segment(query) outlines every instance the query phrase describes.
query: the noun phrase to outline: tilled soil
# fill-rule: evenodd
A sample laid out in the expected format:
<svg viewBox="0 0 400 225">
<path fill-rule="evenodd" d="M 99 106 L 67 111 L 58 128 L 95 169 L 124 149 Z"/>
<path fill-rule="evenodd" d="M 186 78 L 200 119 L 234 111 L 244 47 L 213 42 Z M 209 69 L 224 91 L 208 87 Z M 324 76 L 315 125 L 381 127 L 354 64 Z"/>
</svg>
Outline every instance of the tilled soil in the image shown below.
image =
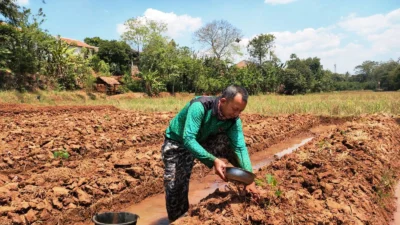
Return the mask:
<svg viewBox="0 0 400 225">
<path fill-rule="evenodd" d="M 113 107 L 66 107 L 39 107 L 20 105 L 1 104 L 0 112 L 0 224 L 74 224 L 88 220 L 94 213 L 104 210 L 117 210 L 128 204 L 136 203 L 151 195 L 163 192 L 162 178 L 163 172 L 160 150 L 164 136 L 164 130 L 175 113 L 143 113 L 119 110 Z M 300 133 L 320 123 L 340 122 L 342 121 L 308 115 L 294 115 L 271 117 L 247 114 L 242 116 L 246 141 L 248 144 L 250 153 L 261 151 L 267 147 Z M 205 176 L 209 171 L 200 163 L 196 163 L 193 172 L 193 178 Z"/>
<path fill-rule="evenodd" d="M 261 169 L 257 173 L 256 183 L 261 191 L 260 197 L 257 198 L 244 194 L 239 187 L 232 183 L 224 190 L 218 190 L 190 208 L 188 216 L 180 219 L 173 224 L 338 224 L 370 224 L 383 225 L 390 224 L 395 210 L 394 187 L 399 179 L 400 169 L 400 119 L 385 115 L 371 115 L 350 121 L 338 126 L 334 131 L 322 134 L 298 150 L 277 160 L 270 165 Z"/>
</svg>

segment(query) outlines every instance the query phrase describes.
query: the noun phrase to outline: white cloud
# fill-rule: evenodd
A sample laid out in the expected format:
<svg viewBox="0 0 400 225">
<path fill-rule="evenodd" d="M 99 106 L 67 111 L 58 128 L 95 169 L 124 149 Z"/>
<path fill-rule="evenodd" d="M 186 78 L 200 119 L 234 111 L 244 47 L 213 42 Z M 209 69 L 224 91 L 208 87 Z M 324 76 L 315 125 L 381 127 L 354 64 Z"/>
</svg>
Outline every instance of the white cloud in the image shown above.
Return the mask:
<svg viewBox="0 0 400 225">
<path fill-rule="evenodd" d="M 117 33 L 121 35 L 122 34 L 126 31 L 126 26 L 123 24 L 117 24 Z"/>
<path fill-rule="evenodd" d="M 363 61 L 368 60 L 374 57 L 374 52 L 362 45 L 352 42 L 348 44 L 344 45 L 342 40 L 344 36 L 322 29 L 307 31 L 310 28 L 295 32 L 288 35 L 295 39 L 298 37 L 299 41 L 294 41 L 291 43 L 282 43 L 279 39 L 280 33 L 275 33 L 277 37 L 275 53 L 283 62 L 289 59 L 291 54 L 294 53 L 300 58 L 316 57 L 320 58 L 324 69 L 328 69 L 334 72 L 334 65 L 337 64 L 337 72 L 344 73 L 348 71 L 352 73 L 355 66 L 361 64 Z M 308 33 L 309 35 L 305 37 L 304 33 Z"/>
<path fill-rule="evenodd" d="M 311 28 L 307 28 L 301 31 L 293 32 L 287 32 L 289 31 L 281 32 L 272 32 L 276 38 L 276 44 L 279 45 L 291 46 L 295 49 L 299 51 L 308 51 L 311 49 L 322 49 L 339 46 L 340 44 L 341 35 L 332 33 L 331 28 L 321 28 L 315 29 Z"/>
<path fill-rule="evenodd" d="M 320 57 L 322 62 L 323 62 L 325 58 L 330 58 L 335 55 L 345 52 L 345 49 L 341 48 L 340 47 L 343 36 L 342 34 L 334 33 L 332 28 L 321 28 L 317 29 L 308 28 L 294 32 L 284 31 L 286 32 L 271 32 L 276 36 L 275 47 L 275 52 L 278 57 L 283 61 L 289 60 L 291 54 L 294 53 L 300 58 L 315 57 Z M 329 68 L 333 68 L 334 62 L 330 62 L 330 60 L 325 61 L 331 65 L 322 64 Z"/>
<path fill-rule="evenodd" d="M 397 50 L 400 50 L 400 8 L 390 12 L 386 14 L 378 14 L 366 17 L 358 17 L 354 14 L 351 15 L 339 22 L 339 26 L 351 32 L 355 32 L 370 42 L 372 46 L 372 51 L 381 54 L 386 53 Z"/>
<path fill-rule="evenodd" d="M 29 4 L 29 0 L 16 0 L 15 2 L 16 4 L 21 6 L 25 6 Z"/>
<path fill-rule="evenodd" d="M 179 16 L 172 12 L 168 13 L 153 9 L 150 8 L 145 11 L 144 16 L 152 20 L 158 21 L 166 23 L 168 27 L 168 31 L 167 34 L 172 37 L 176 37 L 180 36 L 183 32 L 190 31 L 192 32 L 196 30 L 201 27 L 202 23 L 202 21 L 200 17 L 194 18 L 186 14 L 182 15 L 179 15 Z"/>
<path fill-rule="evenodd" d="M 283 61 L 288 60 L 293 52 L 300 58 L 317 57 L 321 58 L 321 62 L 325 69 L 334 70 L 334 65 L 337 64 L 337 72 L 343 73 L 347 71 L 351 73 L 354 71 L 354 67 L 366 60 L 375 60 L 379 61 L 381 59 L 388 60 L 392 58 L 397 60 L 400 50 L 400 9 L 396 9 L 386 14 L 378 14 L 365 17 L 358 17 L 353 14 L 340 21 L 336 24 L 327 28 L 307 28 L 296 31 L 270 32 L 276 36 L 275 45 L 275 54 Z M 250 38 L 243 38 L 247 45 Z"/>
<path fill-rule="evenodd" d="M 166 13 L 155 9 L 149 8 L 144 13 L 143 17 L 139 17 L 141 18 L 145 17 L 151 20 L 162 22 L 167 24 L 168 30 L 166 34 L 172 38 L 176 38 L 188 33 L 188 32 L 192 32 L 196 30 L 202 26 L 202 22 L 201 18 L 197 17 L 192 17 L 186 14 L 182 15 L 177 15 L 172 12 Z M 126 27 L 122 24 L 117 24 L 117 31 L 120 35 L 125 31 Z"/>
<path fill-rule="evenodd" d="M 393 26 L 390 28 L 382 32 L 368 35 L 367 38 L 373 45 L 373 49 L 375 52 L 384 53 L 389 52 L 395 49 L 400 50 L 400 22 L 399 25 Z"/>
<path fill-rule="evenodd" d="M 378 32 L 391 27 L 395 25 L 400 23 L 400 9 L 397 9 L 385 15 L 381 14 L 378 14 L 366 17 L 357 17 L 356 14 L 352 14 L 342 20 L 338 25 L 343 28 L 349 31 L 359 33 L 357 34 L 363 35 Z"/>
<path fill-rule="evenodd" d="M 249 45 L 250 40 L 254 38 L 256 36 L 254 36 L 250 38 L 242 38 L 239 43 L 238 43 L 241 48 L 247 48 L 248 43 Z"/>
<path fill-rule="evenodd" d="M 265 0 L 265 3 L 274 5 L 281 4 L 287 4 L 295 1 L 297 0 Z"/>
<path fill-rule="evenodd" d="M 337 72 L 344 73 L 348 71 L 352 74 L 354 71 L 355 66 L 359 65 L 364 61 L 373 59 L 375 55 L 374 52 L 362 45 L 354 43 L 349 43 L 349 44 L 339 47 L 331 49 L 326 50 L 321 52 L 316 52 L 317 55 L 312 56 L 321 58 L 321 62 L 324 67 L 324 69 L 328 69 L 334 72 L 334 65 L 336 64 L 337 68 Z"/>
</svg>

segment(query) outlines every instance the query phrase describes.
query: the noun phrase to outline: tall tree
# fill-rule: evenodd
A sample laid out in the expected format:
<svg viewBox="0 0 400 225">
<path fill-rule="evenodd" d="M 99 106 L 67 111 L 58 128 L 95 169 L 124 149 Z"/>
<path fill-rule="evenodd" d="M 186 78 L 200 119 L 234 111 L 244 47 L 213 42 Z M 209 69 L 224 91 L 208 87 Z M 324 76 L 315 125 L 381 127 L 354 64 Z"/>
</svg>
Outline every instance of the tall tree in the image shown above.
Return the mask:
<svg viewBox="0 0 400 225">
<path fill-rule="evenodd" d="M 99 37 L 95 37 L 91 38 L 88 37 L 84 39 L 84 42 L 88 44 L 93 46 L 100 47 L 101 43 L 105 41 Z"/>
<path fill-rule="evenodd" d="M 247 49 L 251 57 L 257 59 L 258 63 L 261 65 L 266 57 L 269 56 L 271 60 L 272 58 L 273 53 L 272 48 L 274 47 L 274 43 L 275 37 L 273 34 L 260 34 L 254 38 L 250 41 L 247 47 Z"/>
<path fill-rule="evenodd" d="M 99 47 L 99 51 L 97 53 L 98 57 L 102 60 L 110 65 L 110 72 L 114 74 L 121 74 L 129 71 L 129 67 L 132 62 L 137 55 L 137 52 L 132 49 L 128 44 L 123 41 L 110 40 L 104 40 L 98 37 L 91 38 L 84 38 L 85 43 L 95 46 Z"/>
<path fill-rule="evenodd" d="M 376 68 L 378 64 L 378 62 L 372 61 L 366 60 L 368 61 L 364 61 L 361 65 L 356 66 L 355 69 L 356 74 L 360 76 L 361 78 L 360 82 L 370 81 L 374 81 L 376 80 L 374 76 L 373 78 L 373 72 Z"/>
<path fill-rule="evenodd" d="M 198 30 L 194 34 L 194 40 L 206 46 L 208 46 L 213 55 L 219 60 L 223 58 L 229 58 L 236 54 L 240 54 L 240 50 L 239 46 L 234 43 L 239 42 L 243 35 L 239 29 L 235 27 L 226 20 L 214 20 Z"/>
<path fill-rule="evenodd" d="M 155 21 L 149 19 L 145 17 L 138 17 L 129 19 L 124 23 L 126 30 L 121 36 L 122 40 L 126 41 L 128 44 L 136 46 L 139 53 L 142 50 L 143 46 L 149 43 L 153 35 L 160 35 L 168 29 L 165 23 Z"/>
<path fill-rule="evenodd" d="M 0 13 L 4 18 L 6 23 L 16 24 L 18 20 L 22 15 L 23 14 L 19 11 L 20 7 L 17 5 L 16 5 L 14 0 L 4 0 L 0 1 Z M 2 20 L 3 19 L 0 19 L 0 23 Z"/>
</svg>

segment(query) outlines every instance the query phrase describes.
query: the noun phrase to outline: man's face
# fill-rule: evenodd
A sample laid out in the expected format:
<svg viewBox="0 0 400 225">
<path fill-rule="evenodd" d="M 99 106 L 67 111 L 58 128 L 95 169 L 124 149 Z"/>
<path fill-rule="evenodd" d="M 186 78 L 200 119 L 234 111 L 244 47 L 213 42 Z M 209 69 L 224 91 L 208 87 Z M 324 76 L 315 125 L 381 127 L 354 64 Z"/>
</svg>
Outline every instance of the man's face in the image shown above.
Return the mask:
<svg viewBox="0 0 400 225">
<path fill-rule="evenodd" d="M 223 115 L 226 119 L 230 119 L 238 117 L 240 114 L 245 108 L 247 104 L 244 100 L 243 102 L 242 96 L 239 92 L 233 99 L 229 101 L 225 98 L 221 98 L 220 101 L 220 109 Z"/>
</svg>

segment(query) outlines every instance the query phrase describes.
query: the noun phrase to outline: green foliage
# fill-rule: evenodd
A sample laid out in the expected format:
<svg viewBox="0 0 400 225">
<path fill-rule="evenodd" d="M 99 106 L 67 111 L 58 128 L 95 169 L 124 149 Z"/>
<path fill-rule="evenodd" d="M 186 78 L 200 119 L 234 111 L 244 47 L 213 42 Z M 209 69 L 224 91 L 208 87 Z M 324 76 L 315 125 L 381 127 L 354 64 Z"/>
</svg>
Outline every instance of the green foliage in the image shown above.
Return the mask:
<svg viewBox="0 0 400 225">
<path fill-rule="evenodd" d="M 124 23 L 127 29 L 121 36 L 122 40 L 136 46 L 138 52 L 141 51 L 144 46 L 149 44 L 155 36 L 161 36 L 162 33 L 166 31 L 167 27 L 165 23 L 157 22 L 149 19 L 145 17 L 141 17 L 139 18 L 132 18 L 128 20 Z"/>
<path fill-rule="evenodd" d="M 357 89 L 380 90 L 384 90 L 388 91 L 397 90 L 400 86 L 400 62 L 398 61 L 390 60 L 386 62 L 365 61 L 360 65 L 356 66 L 356 75 L 347 78 L 346 81 L 356 83 Z"/>
<path fill-rule="evenodd" d="M 277 195 L 278 199 L 282 194 L 283 192 L 282 191 L 278 189 L 278 191 L 277 189 L 274 193 L 276 197 Z"/>
<path fill-rule="evenodd" d="M 157 70 L 155 71 L 142 71 L 140 74 L 143 80 L 144 85 L 145 89 L 145 92 L 150 96 L 158 95 L 160 92 L 165 90 L 165 85 L 161 79 L 158 75 L 158 71 Z"/>
<path fill-rule="evenodd" d="M 129 91 L 136 92 L 143 92 L 144 90 L 142 87 L 142 81 L 138 79 L 136 80 L 135 81 L 129 73 L 124 73 L 126 74 L 122 77 L 122 81 L 123 85 L 119 86 L 121 87 L 121 92 L 125 93 Z"/>
<path fill-rule="evenodd" d="M 29 9 L 23 9 L 17 13 L 17 17 L 10 19 L 8 24 L 0 24 L 0 31 L 0 51 L 5 54 L 0 55 L 1 67 L 9 68 L 12 72 L 3 86 L 8 89 L 27 90 L 34 90 L 37 86 L 38 73 L 42 71 L 46 64 L 48 46 L 51 44 L 52 37 L 48 34 L 42 31 L 39 27 L 42 23 L 45 16 L 41 9 L 40 9 L 36 15 L 32 15 Z"/>
<path fill-rule="evenodd" d="M 69 154 L 64 148 L 63 150 L 59 150 L 54 152 L 53 153 L 54 158 L 68 159 L 70 155 Z"/>
<path fill-rule="evenodd" d="M 374 187 L 374 192 L 375 190 L 377 196 L 377 200 L 379 204 L 384 204 L 385 202 L 384 200 L 391 196 L 391 194 L 393 191 L 396 180 L 396 177 L 393 171 L 389 169 L 389 170 L 384 171 L 380 179 L 379 183 L 375 186 Z"/>
<path fill-rule="evenodd" d="M 99 47 L 98 52 L 93 55 L 91 61 L 91 65 L 96 72 L 100 72 L 101 76 L 108 76 L 112 74 L 116 75 L 120 75 L 130 71 L 130 66 L 136 59 L 138 53 L 132 50 L 130 46 L 123 41 L 110 40 L 104 40 L 98 37 L 91 38 L 84 38 L 85 43 L 95 46 Z"/>
<path fill-rule="evenodd" d="M 20 11 L 20 7 L 17 4 L 16 5 L 14 0 L 4 0 L 0 1 L 0 13 L 4 18 L 7 23 L 9 23 L 13 24 L 17 23 L 19 18 L 22 16 Z"/>
<path fill-rule="evenodd" d="M 288 94 L 299 94 L 306 93 L 307 91 L 307 82 L 305 76 L 297 70 L 295 69 L 285 69 L 281 75 L 281 81 L 284 86 L 284 88 L 283 93 Z"/>
<path fill-rule="evenodd" d="M 272 50 L 275 38 L 276 37 L 272 34 L 260 34 L 252 39 L 249 43 L 247 47 L 250 56 L 257 60 L 260 65 L 263 63 L 264 59 L 265 58 L 269 55 L 272 59 L 273 52 Z"/>
<path fill-rule="evenodd" d="M 89 85 L 93 82 L 93 78 L 92 78 L 89 59 L 83 57 L 83 55 L 74 53 L 75 49 L 69 46 L 63 41 L 59 39 L 54 40 L 54 44 L 49 47 L 51 58 L 48 63 L 47 67 L 47 71 L 52 78 L 56 79 L 58 86 L 58 90 L 74 90 L 79 88 L 83 88 L 85 84 Z M 87 88 L 91 88 L 90 86 Z"/>
<path fill-rule="evenodd" d="M 273 176 L 272 174 L 267 174 L 266 177 L 267 183 L 272 186 L 275 187 L 277 185 L 277 181 Z"/>
<path fill-rule="evenodd" d="M 74 50 L 61 40 L 53 37 L 45 31 L 43 31 L 40 27 L 44 20 L 45 16 L 41 8 L 36 15 L 32 15 L 29 9 L 23 9 L 18 12 L 18 16 L 9 20 L 9 24 L 0 24 L 1 33 L 0 37 L 1 41 L 0 48 L 0 52 L 5 53 L 0 55 L 0 66 L 8 68 L 12 71 L 8 76 L 7 81 L 3 83 L 1 88 L 10 89 L 16 89 L 20 91 L 32 91 L 38 88 L 46 88 L 52 85 L 60 90 L 71 90 L 84 87 L 85 81 L 90 72 L 87 60 L 81 55 L 74 54 Z"/>
<path fill-rule="evenodd" d="M 270 184 L 271 188 L 275 190 L 274 192 L 275 196 L 279 198 L 282 194 L 282 192 L 279 188 L 278 186 L 278 182 L 272 174 L 267 174 L 265 178 L 269 186 Z"/>
<path fill-rule="evenodd" d="M 99 37 L 85 38 L 86 43 L 99 47 L 98 52 L 92 55 L 85 49 L 78 55 L 73 48 L 41 28 L 45 15 L 41 9 L 34 16 L 29 9 L 21 8 L 11 0 L 2 0 L 0 4 L 0 10 L 6 23 L 0 24 L 0 89 L 15 89 L 21 92 L 52 88 L 56 90 L 67 90 L 84 89 L 91 92 L 95 81 L 93 73 L 103 76 L 108 76 L 112 74 L 124 75 L 120 92 L 135 91 L 144 91 L 150 95 L 157 95 L 160 91 L 178 92 L 194 92 L 198 94 L 219 94 L 228 84 L 238 84 L 243 86 L 253 95 L 264 93 L 302 94 L 306 93 L 351 90 L 400 90 L 400 62 L 392 60 L 385 62 L 366 61 L 355 68 L 356 75 L 334 73 L 324 69 L 318 57 L 301 59 L 293 53 L 288 61 L 284 64 L 275 56 L 273 46 L 276 37 L 271 34 L 260 34 L 250 41 L 247 50 L 254 61 L 242 68 L 237 68 L 229 59 L 236 55 L 240 55 L 239 42 L 242 35 L 240 30 L 223 20 L 210 22 L 195 32 L 195 39 L 209 47 L 213 57 L 199 57 L 191 48 L 179 46 L 176 42 L 163 35 L 167 28 L 166 24 L 153 21 L 143 17 L 131 18 L 125 22 L 127 29 L 121 37 L 123 41 L 104 40 Z M 131 67 L 136 64 L 141 72 L 136 78 L 131 76 Z M 138 51 L 132 50 L 131 45 Z"/>
<path fill-rule="evenodd" d="M 265 185 L 264 181 L 260 179 L 257 179 L 256 177 L 255 182 L 256 186 L 264 187 Z"/>
<path fill-rule="evenodd" d="M 95 84 L 96 78 L 90 74 L 87 74 L 87 76 L 85 76 L 83 82 L 84 82 L 84 86 L 83 84 L 85 90 L 87 91 L 85 92 L 90 92 L 94 90 L 94 86 Z"/>
<path fill-rule="evenodd" d="M 105 60 L 100 59 L 100 56 L 96 54 L 94 55 L 89 57 L 89 64 L 92 69 L 97 73 L 102 76 L 111 76 L 110 69 L 110 68 L 109 64 L 104 61 Z"/>
</svg>

